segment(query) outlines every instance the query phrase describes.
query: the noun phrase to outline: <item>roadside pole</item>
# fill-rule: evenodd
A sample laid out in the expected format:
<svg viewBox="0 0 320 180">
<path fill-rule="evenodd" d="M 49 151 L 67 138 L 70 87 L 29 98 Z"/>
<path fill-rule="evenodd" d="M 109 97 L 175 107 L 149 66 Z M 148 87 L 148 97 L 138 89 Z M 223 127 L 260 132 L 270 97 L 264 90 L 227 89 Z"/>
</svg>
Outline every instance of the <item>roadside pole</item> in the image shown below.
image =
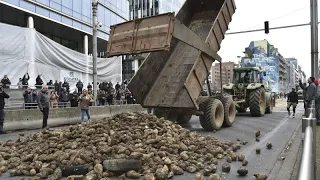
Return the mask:
<svg viewBox="0 0 320 180">
<path fill-rule="evenodd" d="M 92 3 L 93 22 L 92 26 L 93 30 L 92 48 L 93 62 L 93 87 L 94 101 L 94 105 L 98 104 L 97 103 L 97 31 L 98 25 L 97 16 L 98 0 L 93 0 Z"/>
</svg>

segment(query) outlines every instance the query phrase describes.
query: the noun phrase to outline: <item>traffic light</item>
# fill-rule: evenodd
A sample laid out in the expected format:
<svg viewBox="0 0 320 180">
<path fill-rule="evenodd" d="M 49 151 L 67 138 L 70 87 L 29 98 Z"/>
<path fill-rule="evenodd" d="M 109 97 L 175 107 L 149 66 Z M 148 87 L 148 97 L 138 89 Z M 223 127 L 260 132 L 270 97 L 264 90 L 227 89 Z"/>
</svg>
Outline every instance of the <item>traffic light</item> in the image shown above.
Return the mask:
<svg viewBox="0 0 320 180">
<path fill-rule="evenodd" d="M 265 34 L 268 34 L 269 32 L 269 21 L 265 21 L 264 24 Z"/>
</svg>

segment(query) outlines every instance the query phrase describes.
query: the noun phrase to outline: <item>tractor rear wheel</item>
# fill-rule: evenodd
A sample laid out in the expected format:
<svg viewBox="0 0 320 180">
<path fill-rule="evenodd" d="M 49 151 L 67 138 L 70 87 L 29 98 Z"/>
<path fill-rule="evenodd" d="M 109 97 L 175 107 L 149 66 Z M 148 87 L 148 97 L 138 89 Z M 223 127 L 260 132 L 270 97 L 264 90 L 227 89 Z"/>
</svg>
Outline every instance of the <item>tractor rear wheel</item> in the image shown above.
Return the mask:
<svg viewBox="0 0 320 180">
<path fill-rule="evenodd" d="M 224 108 L 222 103 L 219 99 L 215 99 L 211 98 L 201 103 L 199 107 L 200 109 L 200 111 L 204 112 L 204 115 L 200 116 L 200 123 L 203 128 L 208 131 L 219 130 L 223 124 L 224 120 Z"/>
<path fill-rule="evenodd" d="M 250 111 L 252 116 L 260 117 L 264 115 L 265 114 L 266 106 L 266 94 L 264 88 L 260 88 L 251 92 L 249 96 L 249 101 Z"/>
<path fill-rule="evenodd" d="M 236 106 L 231 96 L 225 96 L 222 101 L 224 108 L 224 125 L 228 127 L 231 127 L 235 120 L 236 116 Z"/>
</svg>

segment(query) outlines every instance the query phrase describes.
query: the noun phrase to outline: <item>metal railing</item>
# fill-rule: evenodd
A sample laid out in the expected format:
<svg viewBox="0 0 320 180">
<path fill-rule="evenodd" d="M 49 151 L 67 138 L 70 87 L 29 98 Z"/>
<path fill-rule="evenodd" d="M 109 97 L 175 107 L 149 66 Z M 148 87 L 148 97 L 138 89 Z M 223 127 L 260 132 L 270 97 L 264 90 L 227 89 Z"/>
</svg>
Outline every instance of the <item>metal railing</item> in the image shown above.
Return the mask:
<svg viewBox="0 0 320 180">
<path fill-rule="evenodd" d="M 316 178 L 316 121 L 317 121 L 315 117 L 315 103 L 313 100 L 311 104 L 308 109 L 307 107 L 306 117 L 302 119 L 302 140 L 303 144 L 302 155 L 298 177 L 298 180 L 315 180 Z"/>
</svg>

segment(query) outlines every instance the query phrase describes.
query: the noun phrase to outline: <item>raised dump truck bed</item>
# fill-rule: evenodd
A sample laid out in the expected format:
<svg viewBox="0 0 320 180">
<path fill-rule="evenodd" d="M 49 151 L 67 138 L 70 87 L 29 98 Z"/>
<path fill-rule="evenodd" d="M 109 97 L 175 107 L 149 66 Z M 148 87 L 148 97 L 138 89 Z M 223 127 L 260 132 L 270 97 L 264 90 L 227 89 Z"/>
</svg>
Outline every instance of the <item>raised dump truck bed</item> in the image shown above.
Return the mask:
<svg viewBox="0 0 320 180">
<path fill-rule="evenodd" d="M 146 52 L 150 52 L 129 84 L 128 87 L 142 106 L 156 108 L 174 108 L 199 110 L 199 105 L 198 99 L 202 88 L 203 81 L 207 78 L 214 59 L 219 59 L 216 53 L 220 48 L 220 44 L 224 37 L 225 32 L 228 30 L 228 26 L 235 11 L 235 4 L 233 0 L 187 0 L 183 6 L 175 17 L 171 14 L 162 15 L 119 24 L 112 27 L 110 37 L 108 48 L 109 56 Z M 203 42 L 209 45 L 205 47 Z"/>
</svg>

